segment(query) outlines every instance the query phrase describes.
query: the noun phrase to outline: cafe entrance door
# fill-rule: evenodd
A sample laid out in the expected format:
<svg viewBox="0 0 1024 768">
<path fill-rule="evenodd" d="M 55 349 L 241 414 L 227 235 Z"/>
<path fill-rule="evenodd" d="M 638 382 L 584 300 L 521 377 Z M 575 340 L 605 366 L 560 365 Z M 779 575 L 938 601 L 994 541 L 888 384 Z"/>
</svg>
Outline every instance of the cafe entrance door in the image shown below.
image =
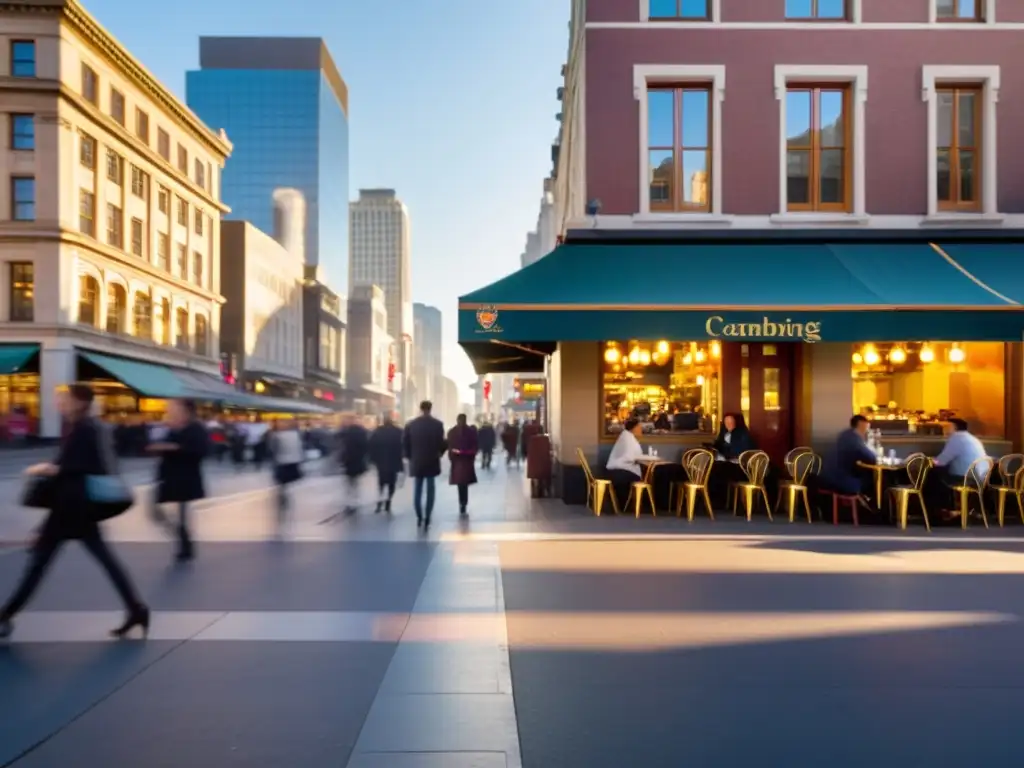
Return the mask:
<svg viewBox="0 0 1024 768">
<path fill-rule="evenodd" d="M 793 374 L 796 344 L 731 343 L 723 345 L 723 412 L 742 412 L 758 448 L 768 453 L 774 464 L 781 465 L 786 454 L 793 446 L 792 442 L 794 433 Z"/>
</svg>

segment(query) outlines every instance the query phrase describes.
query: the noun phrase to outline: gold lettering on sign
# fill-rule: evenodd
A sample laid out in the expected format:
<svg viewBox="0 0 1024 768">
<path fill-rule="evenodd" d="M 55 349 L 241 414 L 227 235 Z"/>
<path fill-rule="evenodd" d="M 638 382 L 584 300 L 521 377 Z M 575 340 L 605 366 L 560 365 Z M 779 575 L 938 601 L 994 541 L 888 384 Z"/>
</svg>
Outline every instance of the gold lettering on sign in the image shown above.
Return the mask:
<svg viewBox="0 0 1024 768">
<path fill-rule="evenodd" d="M 734 323 L 721 316 L 710 316 L 706 322 L 705 327 L 707 335 L 714 338 L 755 339 L 789 339 L 812 343 L 821 341 L 821 323 L 816 321 L 800 323 L 787 318 L 783 321 L 776 321 L 764 316 L 761 322 Z"/>
</svg>

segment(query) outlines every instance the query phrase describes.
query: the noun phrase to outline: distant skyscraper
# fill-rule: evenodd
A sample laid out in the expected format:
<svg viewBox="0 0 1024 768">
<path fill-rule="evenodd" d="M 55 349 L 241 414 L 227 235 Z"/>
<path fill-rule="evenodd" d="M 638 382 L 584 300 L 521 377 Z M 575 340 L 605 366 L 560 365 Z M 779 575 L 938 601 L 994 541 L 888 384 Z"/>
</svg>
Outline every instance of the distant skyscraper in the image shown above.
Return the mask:
<svg viewBox="0 0 1024 768">
<path fill-rule="evenodd" d="M 417 393 L 421 399 L 438 400 L 442 389 L 442 312 L 437 308 L 416 302 L 413 309 L 414 321 L 414 339 L 413 364 L 414 378 L 418 386 Z"/>
<path fill-rule="evenodd" d="M 271 199 L 276 189 L 289 187 L 299 190 L 305 198 L 307 217 L 304 248 L 307 266 L 317 267 L 326 283 L 343 296 L 347 295 L 347 259 L 348 253 L 347 212 L 349 175 L 348 89 L 321 38 L 204 37 L 200 39 L 200 69 L 186 73 L 187 105 L 209 125 L 225 129 L 236 149 L 222 176 L 222 198 L 232 209 L 229 219 L 246 219 L 267 233 L 275 231 Z"/>
<path fill-rule="evenodd" d="M 383 289 L 388 319 L 388 332 L 395 342 L 395 362 L 397 370 L 407 380 L 412 370 L 413 309 L 412 305 L 410 224 L 408 211 L 393 189 L 365 189 L 359 191 L 359 199 L 349 205 L 349 220 L 350 254 L 348 280 L 350 292 L 361 286 L 375 285 Z M 406 416 L 415 410 L 406 397 L 402 402 L 401 412 Z M 416 391 L 420 391 L 421 383 L 415 382 Z"/>
</svg>

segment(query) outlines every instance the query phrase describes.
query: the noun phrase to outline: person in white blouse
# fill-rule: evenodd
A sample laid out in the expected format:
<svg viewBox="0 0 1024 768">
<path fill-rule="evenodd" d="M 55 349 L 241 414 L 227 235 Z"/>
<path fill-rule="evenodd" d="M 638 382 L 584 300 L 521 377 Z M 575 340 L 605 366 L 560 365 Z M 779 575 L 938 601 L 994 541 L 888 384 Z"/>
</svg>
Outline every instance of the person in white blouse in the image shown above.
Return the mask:
<svg viewBox="0 0 1024 768">
<path fill-rule="evenodd" d="M 624 427 L 613 446 L 606 465 L 607 474 L 612 483 L 616 498 L 621 502 L 625 502 L 633 483 L 641 480 L 643 476 L 643 470 L 637 459 L 643 456 L 644 452 L 639 440 L 642 430 L 641 424 L 636 419 L 629 419 L 624 423 Z"/>
</svg>

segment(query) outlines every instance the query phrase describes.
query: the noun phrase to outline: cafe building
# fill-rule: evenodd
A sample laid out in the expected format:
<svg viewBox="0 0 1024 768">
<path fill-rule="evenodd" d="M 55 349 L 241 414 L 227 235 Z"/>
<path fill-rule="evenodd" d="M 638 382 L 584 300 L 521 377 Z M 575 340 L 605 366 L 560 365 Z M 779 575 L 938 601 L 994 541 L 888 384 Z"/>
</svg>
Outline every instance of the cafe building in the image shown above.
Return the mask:
<svg viewBox="0 0 1024 768">
<path fill-rule="evenodd" d="M 884 446 L 902 456 L 917 451 L 936 456 L 944 445 L 943 421 L 963 417 L 996 457 L 1024 447 L 1024 260 L 1024 235 L 985 231 L 817 231 L 780 232 L 637 233 L 587 230 L 572 232 L 556 250 L 533 265 L 460 299 L 460 341 L 479 370 L 546 373 L 548 422 L 566 500 L 576 500 L 583 486 L 575 449 L 602 464 L 626 418 L 638 418 L 643 425 L 643 441 L 669 459 L 714 440 L 725 413 L 742 414 L 758 444 L 778 463 L 790 448 L 805 445 L 827 452 L 853 413 L 865 414 L 882 433 Z"/>
</svg>

